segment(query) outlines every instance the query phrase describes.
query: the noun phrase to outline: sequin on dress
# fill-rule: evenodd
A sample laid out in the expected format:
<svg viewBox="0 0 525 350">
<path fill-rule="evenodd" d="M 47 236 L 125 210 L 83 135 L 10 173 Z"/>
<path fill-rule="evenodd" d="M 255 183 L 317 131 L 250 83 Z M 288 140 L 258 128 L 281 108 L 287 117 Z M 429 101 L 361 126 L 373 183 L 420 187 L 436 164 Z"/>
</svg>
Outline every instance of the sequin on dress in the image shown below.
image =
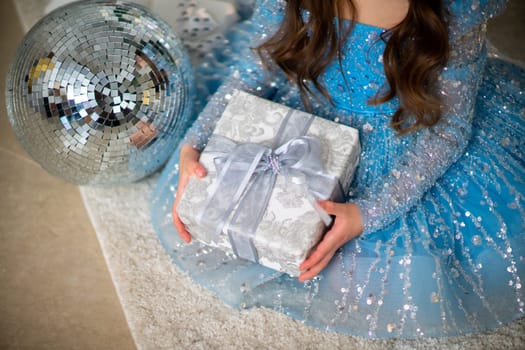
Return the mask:
<svg viewBox="0 0 525 350">
<path fill-rule="evenodd" d="M 362 147 L 361 162 L 352 186 L 348 190 L 348 200 L 359 203 L 366 231 L 359 238 L 349 242 L 338 251 L 327 268 L 317 277 L 302 284 L 288 276 L 195 243 L 187 245 L 180 240 L 172 223 L 171 210 L 178 179 L 178 149 L 162 174 L 152 202 L 152 220 L 161 241 L 177 266 L 216 294 L 226 303 L 236 308 L 267 307 L 319 328 L 367 337 L 386 337 L 451 336 L 492 329 L 524 316 L 525 240 L 524 180 L 525 100 L 525 72 L 517 66 L 495 58 L 487 58 L 484 22 L 503 8 L 504 1 L 450 1 L 447 5 L 451 15 L 450 28 L 452 56 L 439 81 L 445 116 L 437 126 L 400 137 L 389 126 L 390 115 L 397 109 L 398 99 L 375 107 L 365 103 L 386 83 L 381 58 L 386 43 L 380 38 L 384 29 L 357 23 L 346 44 L 341 65 L 335 61 L 321 77 L 334 100 L 334 105 L 320 102 L 314 105 L 314 114 L 355 127 L 360 131 Z M 296 88 L 289 85 L 280 73 L 264 71 L 260 61 L 250 49 L 273 33 L 282 18 L 285 1 L 265 0 L 257 2 L 252 20 L 245 21 L 232 30 L 227 47 L 205 59 L 196 72 L 200 86 L 196 106 L 223 81 L 186 135 L 186 143 L 203 148 L 233 89 L 241 89 L 296 108 L 303 108 Z M 349 25 L 343 19 L 339 25 Z"/>
</svg>

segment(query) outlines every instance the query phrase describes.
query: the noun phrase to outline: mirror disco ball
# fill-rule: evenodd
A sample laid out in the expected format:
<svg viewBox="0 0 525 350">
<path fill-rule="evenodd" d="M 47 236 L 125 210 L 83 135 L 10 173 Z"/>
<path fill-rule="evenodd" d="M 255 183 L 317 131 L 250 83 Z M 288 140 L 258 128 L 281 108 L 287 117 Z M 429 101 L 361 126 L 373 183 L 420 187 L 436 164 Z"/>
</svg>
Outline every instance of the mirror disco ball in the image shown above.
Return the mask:
<svg viewBox="0 0 525 350">
<path fill-rule="evenodd" d="M 163 165 L 176 147 L 189 123 L 193 82 L 190 62 L 182 44 L 168 25 L 139 5 L 118 1 L 80 1 L 57 9 L 38 22 L 24 38 L 8 71 L 6 90 L 6 102 L 10 122 L 19 140 L 27 152 L 48 172 L 76 184 L 108 185 L 136 181 L 152 173 Z"/>
</svg>

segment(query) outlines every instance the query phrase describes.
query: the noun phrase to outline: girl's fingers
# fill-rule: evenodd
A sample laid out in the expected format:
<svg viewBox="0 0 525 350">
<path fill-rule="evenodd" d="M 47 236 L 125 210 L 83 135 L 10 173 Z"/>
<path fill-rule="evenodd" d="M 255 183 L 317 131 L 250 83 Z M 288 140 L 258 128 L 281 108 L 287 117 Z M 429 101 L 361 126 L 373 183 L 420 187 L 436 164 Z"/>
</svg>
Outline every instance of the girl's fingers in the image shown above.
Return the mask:
<svg viewBox="0 0 525 350">
<path fill-rule="evenodd" d="M 189 174 L 198 177 L 204 177 L 207 172 L 205 168 L 199 161 L 200 156 L 200 152 L 189 145 L 186 145 L 181 148 L 180 161 L 181 173 L 187 172 Z"/>
<path fill-rule="evenodd" d="M 191 176 L 195 176 L 199 178 L 206 176 L 207 172 L 204 166 L 199 162 L 200 152 L 189 145 L 186 145 L 182 147 L 180 155 L 180 173 L 178 186 L 175 200 L 172 211 L 173 222 L 181 238 L 187 243 L 191 242 L 192 237 L 181 220 L 177 212 L 177 206 L 184 191 L 189 181 Z"/>
<path fill-rule="evenodd" d="M 322 240 L 314 251 L 299 267 L 301 274 L 298 281 L 303 281 L 317 275 L 321 270 L 325 268 L 337 250 L 349 240 L 354 238 L 362 231 L 362 227 L 359 215 L 358 207 L 350 203 L 338 203 L 330 201 L 318 201 L 319 206 L 325 210 L 329 215 L 333 215 L 336 218 L 334 224 L 331 228 L 325 235 Z"/>
<path fill-rule="evenodd" d="M 333 248 L 333 244 L 330 238 L 329 231 L 323 239 L 319 244 L 314 251 L 299 267 L 300 271 L 305 271 L 310 269 L 324 259 L 330 253 Z"/>
<path fill-rule="evenodd" d="M 321 208 L 323 208 L 329 215 L 333 215 L 337 217 L 339 215 L 343 212 L 345 204 L 341 203 L 334 202 L 326 200 L 322 200 L 317 202 Z"/>
<path fill-rule="evenodd" d="M 174 216 L 174 223 L 179 235 L 186 243 L 190 243 L 192 238 L 190 233 L 185 229 L 185 225 L 182 222 L 178 216 Z"/>
<path fill-rule="evenodd" d="M 181 194 L 177 193 L 176 199 L 174 204 L 172 208 L 172 216 L 174 225 L 180 237 L 187 243 L 191 242 L 191 235 L 186 229 L 184 224 L 180 219 L 180 218 L 176 210 L 179 202 L 180 195 Z"/>
<path fill-rule="evenodd" d="M 201 178 L 205 176 L 206 176 L 207 172 L 203 165 L 201 163 L 197 163 L 197 165 L 194 170 L 193 172 L 194 176 L 199 177 L 197 178 Z"/>
<path fill-rule="evenodd" d="M 298 279 L 301 283 L 312 278 L 319 274 L 327 265 L 330 261 L 333 255 L 333 253 L 328 255 L 327 255 L 315 265 L 313 266 L 308 270 L 307 270 L 299 275 Z"/>
<path fill-rule="evenodd" d="M 187 161 L 186 161 L 184 165 L 187 173 L 191 176 L 195 176 L 199 178 L 206 176 L 207 172 L 205 168 L 198 160 L 192 159 Z"/>
</svg>

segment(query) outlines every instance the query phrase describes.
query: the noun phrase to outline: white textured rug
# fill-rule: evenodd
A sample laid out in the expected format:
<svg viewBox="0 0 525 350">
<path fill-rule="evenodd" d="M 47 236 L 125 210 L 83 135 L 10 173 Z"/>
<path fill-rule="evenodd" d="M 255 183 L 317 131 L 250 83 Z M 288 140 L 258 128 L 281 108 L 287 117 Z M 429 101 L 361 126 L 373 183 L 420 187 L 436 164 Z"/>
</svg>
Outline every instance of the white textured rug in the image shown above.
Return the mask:
<svg viewBox="0 0 525 350">
<path fill-rule="evenodd" d="M 393 340 L 370 340 L 331 333 L 308 327 L 273 311 L 262 309 L 239 311 L 229 308 L 207 290 L 198 285 L 176 269 L 161 246 L 150 224 L 149 209 L 150 195 L 158 177 L 152 177 L 139 183 L 120 187 L 109 188 L 81 187 L 82 196 L 97 235 L 132 334 L 138 349 L 351 349 L 517 349 L 525 349 L 525 319 L 490 333 L 443 339 Z M 16 0 L 15 5 L 23 26 L 26 31 L 47 11 L 71 0 Z M 155 0 L 132 0 L 150 6 Z M 169 0 L 157 0 L 159 5 Z"/>
<path fill-rule="evenodd" d="M 139 349 L 340 349 L 517 349 L 525 349 L 525 319 L 489 333 L 460 337 L 437 339 L 424 338 L 415 340 L 370 340 L 327 332 L 306 326 L 271 310 L 259 309 L 240 311 L 229 308 L 210 292 L 196 284 L 173 265 L 157 239 L 150 222 L 149 213 L 150 196 L 157 179 L 156 176 L 135 184 L 113 188 L 82 187 L 81 192 L 92 222 L 94 226 L 132 334 Z"/>
</svg>

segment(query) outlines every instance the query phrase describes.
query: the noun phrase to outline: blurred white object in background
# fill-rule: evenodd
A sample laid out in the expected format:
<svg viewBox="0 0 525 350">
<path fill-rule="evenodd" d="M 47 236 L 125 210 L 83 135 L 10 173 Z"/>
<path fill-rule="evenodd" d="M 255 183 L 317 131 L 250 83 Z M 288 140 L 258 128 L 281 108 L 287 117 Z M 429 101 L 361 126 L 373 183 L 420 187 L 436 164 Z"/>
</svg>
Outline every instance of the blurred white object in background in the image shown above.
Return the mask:
<svg viewBox="0 0 525 350">
<path fill-rule="evenodd" d="M 224 32 L 239 20 L 236 6 L 249 6 L 254 0 L 126 0 L 145 6 L 170 25 L 183 42 L 191 58 L 195 61 L 216 47 L 224 42 Z M 15 2 L 18 11 L 26 31 L 40 18 L 59 7 L 74 1 L 75 0 L 52 0 L 45 4 L 44 2 L 23 0 Z"/>
</svg>

